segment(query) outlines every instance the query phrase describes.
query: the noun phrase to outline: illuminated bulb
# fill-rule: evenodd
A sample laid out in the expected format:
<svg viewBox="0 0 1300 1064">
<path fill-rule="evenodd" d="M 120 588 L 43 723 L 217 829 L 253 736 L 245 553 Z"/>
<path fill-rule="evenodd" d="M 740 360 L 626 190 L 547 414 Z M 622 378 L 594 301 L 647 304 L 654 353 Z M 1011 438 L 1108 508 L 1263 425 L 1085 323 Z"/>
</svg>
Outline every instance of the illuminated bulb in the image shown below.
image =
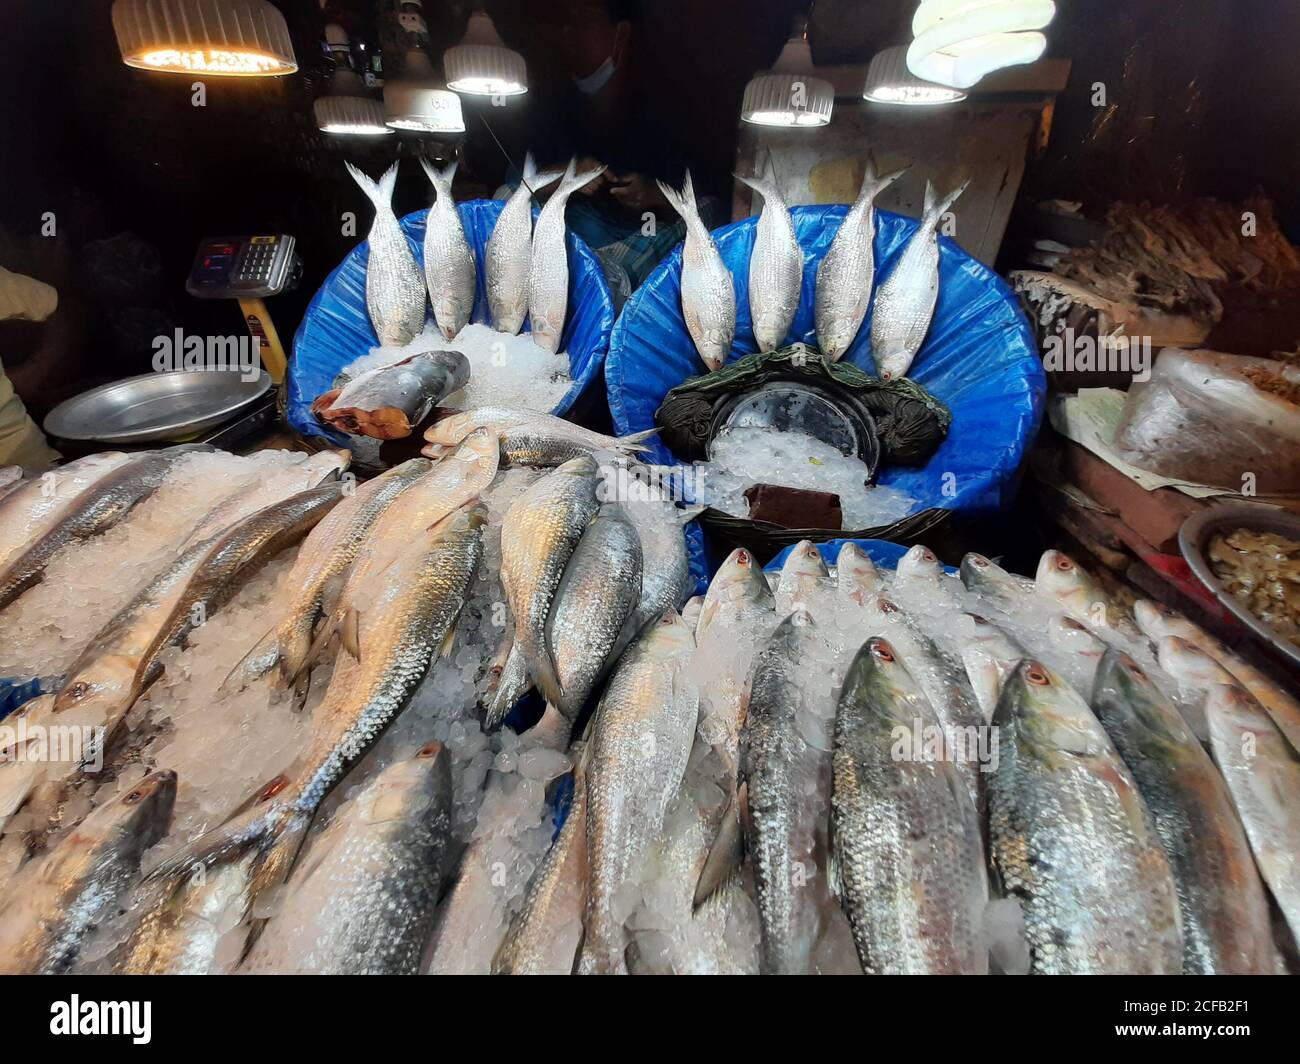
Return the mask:
<svg viewBox="0 0 1300 1064">
<path fill-rule="evenodd" d="M 804 24 L 800 21 L 771 71 L 751 78 L 743 95 L 741 115 L 743 121 L 758 125 L 806 128 L 826 125 L 830 121 L 835 91 L 829 82 L 816 76 Z"/>
<path fill-rule="evenodd" d="M 154 71 L 221 76 L 280 76 L 298 70 L 287 26 L 281 13 L 266 0 L 115 0 L 111 13 L 122 59 L 128 66 Z"/>
<path fill-rule="evenodd" d="M 907 63 L 911 72 L 924 80 L 963 89 L 972 87 L 994 70 L 1036 62 L 1046 50 L 1047 39 L 1041 31 L 1055 16 L 1055 0 L 922 0 L 912 22 L 914 39 L 908 50 Z"/>
<path fill-rule="evenodd" d="M 926 81 L 917 77 L 908 70 L 906 45 L 886 49 L 877 54 L 870 64 L 862 97 L 873 103 L 909 106 L 931 106 L 955 103 L 965 99 L 966 93 L 958 89 Z"/>
<path fill-rule="evenodd" d="M 499 36 L 491 19 L 485 12 L 477 11 L 471 15 L 464 38 L 460 44 L 449 49 L 443 55 L 448 88 L 467 95 L 510 96 L 527 93 L 526 63 L 519 53 L 508 48 Z"/>
<path fill-rule="evenodd" d="M 387 80 L 385 84 L 383 107 L 387 126 L 397 130 L 438 134 L 464 133 L 465 129 L 460 98 L 436 80 L 428 56 L 421 50 L 413 49 L 407 53 L 401 77 Z"/>
</svg>

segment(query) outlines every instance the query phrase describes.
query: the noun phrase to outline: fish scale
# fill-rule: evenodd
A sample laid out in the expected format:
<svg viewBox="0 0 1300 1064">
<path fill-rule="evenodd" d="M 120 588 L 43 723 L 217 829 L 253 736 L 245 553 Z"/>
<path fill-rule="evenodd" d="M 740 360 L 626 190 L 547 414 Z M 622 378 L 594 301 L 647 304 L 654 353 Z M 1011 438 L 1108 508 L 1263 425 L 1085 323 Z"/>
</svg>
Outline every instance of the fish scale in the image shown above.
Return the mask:
<svg viewBox="0 0 1300 1064">
<path fill-rule="evenodd" d="M 560 173 L 538 174 L 531 153 L 526 153 L 521 180 L 502 207 L 485 250 L 486 289 L 493 328 L 511 335 L 518 334 L 528 312 L 528 282 L 532 256 L 532 200 L 535 195 L 559 179 Z"/>
<path fill-rule="evenodd" d="M 681 193 L 659 181 L 659 189 L 687 226 L 682 252 L 681 303 L 686 328 L 709 372 L 721 368 L 730 353 L 736 326 L 736 304 L 733 280 L 699 214 L 690 174 L 687 170 Z"/>
<path fill-rule="evenodd" d="M 1169 864 L 1134 779 L 1084 701 L 1039 661 L 1025 660 L 1007 680 L 993 720 L 999 731 L 999 760 L 989 786 L 989 845 L 992 861 L 1005 892 L 1021 901 L 1033 972 L 1037 974 L 1178 974 L 1182 968 L 1183 943 L 1177 894 Z"/>
<path fill-rule="evenodd" d="M 734 175 L 743 183 L 763 197 L 763 207 L 758 220 L 749 265 L 749 301 L 752 329 L 760 351 L 771 351 L 781 346 L 787 335 L 799 304 L 803 267 L 803 256 L 789 211 L 776 180 L 770 152 L 764 175 L 752 178 Z"/>
<path fill-rule="evenodd" d="M 867 974 L 986 974 L 988 954 L 981 929 L 988 888 L 977 812 L 953 763 L 945 759 L 896 758 L 897 730 L 937 726 L 938 719 L 887 640 L 873 638 L 858 652 L 846 678 L 837 709 L 833 755 L 832 842 L 842 906 L 849 919 L 860 960 Z"/>
<path fill-rule="evenodd" d="M 604 172 L 604 165 L 580 174 L 575 173 L 576 160 L 571 160 L 558 186 L 542 208 L 534 228 L 527 291 L 528 312 L 533 341 L 551 352 L 560 351 L 567 310 L 569 278 L 565 212 L 570 195 Z"/>
<path fill-rule="evenodd" d="M 469 323 L 474 303 L 476 279 L 475 260 L 464 233 L 459 211 L 452 197 L 451 187 L 458 164 L 456 160 L 440 172 L 426 158 L 421 157 L 421 165 L 436 191 L 436 197 L 427 214 L 424 244 L 424 273 L 434 317 L 441 333 L 448 340 L 452 339 Z"/>
</svg>

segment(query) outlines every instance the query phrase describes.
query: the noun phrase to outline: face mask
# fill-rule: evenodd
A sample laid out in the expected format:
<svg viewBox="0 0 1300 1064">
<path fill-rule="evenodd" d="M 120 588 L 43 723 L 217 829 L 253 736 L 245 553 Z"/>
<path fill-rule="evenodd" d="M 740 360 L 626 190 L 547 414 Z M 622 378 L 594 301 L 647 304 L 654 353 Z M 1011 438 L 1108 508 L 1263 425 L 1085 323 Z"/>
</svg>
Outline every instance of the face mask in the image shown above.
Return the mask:
<svg viewBox="0 0 1300 1064">
<path fill-rule="evenodd" d="M 592 73 L 584 77 L 574 79 L 574 85 L 581 94 L 591 96 L 596 94 L 605 86 L 617 69 L 612 56 L 606 58 L 604 62 Z"/>
</svg>

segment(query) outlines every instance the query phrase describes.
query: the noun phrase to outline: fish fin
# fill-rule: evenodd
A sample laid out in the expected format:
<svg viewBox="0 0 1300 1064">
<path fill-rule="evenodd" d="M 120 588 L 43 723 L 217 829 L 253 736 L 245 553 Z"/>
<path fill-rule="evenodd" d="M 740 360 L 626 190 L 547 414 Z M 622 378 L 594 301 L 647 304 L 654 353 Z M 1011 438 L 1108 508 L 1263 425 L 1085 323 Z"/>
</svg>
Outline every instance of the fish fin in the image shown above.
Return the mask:
<svg viewBox="0 0 1300 1064">
<path fill-rule="evenodd" d="M 349 607 L 344 614 L 339 627 L 339 633 L 342 646 L 357 661 L 361 661 L 361 654 L 359 629 L 360 615 L 359 611 L 353 607 Z"/>
<path fill-rule="evenodd" d="M 309 672 L 312 667 L 323 657 L 325 651 L 338 629 L 342 614 L 337 613 L 325 619 L 303 658 L 296 672 L 287 676 L 282 675 L 283 683 L 287 686 L 293 683 L 302 675 Z"/>
<path fill-rule="evenodd" d="M 523 168 L 522 181 L 534 195 L 556 182 L 564 175 L 559 171 L 538 172 L 532 152 L 527 152 L 525 158 Z"/>
<path fill-rule="evenodd" d="M 561 179 L 555 195 L 561 198 L 565 198 L 575 191 L 581 188 L 604 172 L 608 168 L 603 165 L 582 173 L 575 173 L 576 159 L 571 159 Z"/>
<path fill-rule="evenodd" d="M 557 706 L 562 703 L 563 699 L 562 691 L 549 650 L 544 646 L 539 649 L 539 660 L 535 662 L 532 671 L 535 685 L 538 691 L 549 706 Z"/>
<path fill-rule="evenodd" d="M 299 673 L 293 684 L 293 712 L 298 713 L 304 709 L 311 685 L 311 674 L 309 670 L 304 670 Z"/>
<path fill-rule="evenodd" d="M 693 187 L 693 181 L 689 169 L 685 169 L 684 178 L 681 193 L 681 197 L 682 201 L 692 215 L 698 217 L 698 208 Z"/>
<path fill-rule="evenodd" d="M 233 821 L 243 816 L 250 810 L 262 805 L 270 798 L 284 790 L 289 781 L 289 777 L 282 773 L 272 778 L 248 795 L 227 817 L 225 823 Z"/>
<path fill-rule="evenodd" d="M 426 157 L 421 157 L 420 162 L 423 169 L 436 191 L 437 200 L 446 197 L 449 201 L 451 198 L 451 187 L 458 165 L 459 160 L 454 160 L 442 170 L 438 170 Z"/>
<path fill-rule="evenodd" d="M 440 659 L 449 657 L 454 643 L 456 632 L 456 625 L 450 625 L 444 637 L 436 657 Z"/>
<path fill-rule="evenodd" d="M 183 880 L 194 873 L 234 859 L 248 851 L 250 847 L 262 844 L 276 832 L 280 818 L 275 811 L 266 809 L 257 799 L 269 788 L 263 788 L 242 811 L 229 819 L 223 824 L 207 832 L 168 858 L 142 878 L 142 883 L 149 884 Z M 278 785 L 281 777 L 277 777 L 270 786 Z"/>
<path fill-rule="evenodd" d="M 936 203 L 936 191 L 932 180 L 927 179 L 924 196 L 923 205 L 923 218 L 929 217 Z"/>
<path fill-rule="evenodd" d="M 648 450 L 643 442 L 658 434 L 660 428 L 656 427 L 650 429 L 618 437 L 620 447 L 625 450 L 641 452 Z"/>
<path fill-rule="evenodd" d="M 671 207 L 685 220 L 687 219 L 686 209 L 683 200 L 678 192 L 662 180 L 657 180 L 656 183 L 661 192 Z"/>
<path fill-rule="evenodd" d="M 397 175 L 398 165 L 396 161 L 377 181 L 371 178 L 351 163 L 345 163 L 346 168 L 353 178 L 377 209 L 391 209 L 391 202 Z"/>
<path fill-rule="evenodd" d="M 766 200 L 771 187 L 766 178 L 759 176 L 747 176 L 737 173 L 732 173 L 735 179 L 761 196 Z"/>
<path fill-rule="evenodd" d="M 329 409 L 342 391 L 342 388 L 334 388 L 318 396 L 313 402 L 310 409 L 313 414 L 319 414 Z"/>
<path fill-rule="evenodd" d="M 280 650 L 277 630 L 279 625 L 273 625 L 228 673 L 217 689 L 216 694 L 218 698 L 224 698 L 243 690 L 250 684 L 281 664 L 283 660 Z"/>
<path fill-rule="evenodd" d="M 677 513 L 678 520 L 681 525 L 686 525 L 700 516 L 708 507 L 705 505 L 694 505 L 679 509 Z"/>
<path fill-rule="evenodd" d="M 733 793 L 723 814 L 716 837 L 710 847 L 695 887 L 692 910 L 696 911 L 725 887 L 739 869 L 743 860 L 744 846 L 737 805 L 738 795 Z"/>
</svg>

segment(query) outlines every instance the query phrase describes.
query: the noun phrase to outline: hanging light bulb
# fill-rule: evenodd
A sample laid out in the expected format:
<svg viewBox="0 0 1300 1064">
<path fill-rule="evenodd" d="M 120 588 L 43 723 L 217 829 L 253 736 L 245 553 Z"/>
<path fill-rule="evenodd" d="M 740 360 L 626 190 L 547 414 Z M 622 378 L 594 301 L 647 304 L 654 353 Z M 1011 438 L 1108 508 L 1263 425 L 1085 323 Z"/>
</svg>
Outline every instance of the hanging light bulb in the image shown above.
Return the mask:
<svg viewBox="0 0 1300 1064">
<path fill-rule="evenodd" d="M 490 17 L 484 11 L 476 10 L 470 17 L 464 38 L 460 44 L 449 49 L 443 55 L 448 87 L 456 92 L 470 95 L 501 96 L 519 95 L 527 92 L 526 63 L 519 53 L 508 48 L 500 37 Z"/>
<path fill-rule="evenodd" d="M 339 24 L 331 23 L 325 27 L 325 40 L 336 65 L 328 93 L 314 101 L 313 108 L 318 127 L 322 132 L 345 135 L 380 135 L 391 134 L 395 131 L 386 125 L 383 104 L 368 94 L 363 80 L 352 68 L 348 34 Z"/>
<path fill-rule="evenodd" d="M 274 76 L 292 73 L 298 69 L 284 16 L 267 0 L 115 0 L 111 13 L 121 56 L 127 66 L 153 71 L 223 76 Z"/>
<path fill-rule="evenodd" d="M 757 75 L 750 80 L 744 92 L 741 116 L 743 121 L 759 125 L 793 127 L 814 127 L 826 125 L 830 120 L 835 92 L 829 81 L 815 76 L 805 19 L 797 16 L 793 33 L 770 72 Z"/>
<path fill-rule="evenodd" d="M 913 20 L 914 39 L 908 50 L 908 68 L 919 78 L 961 89 L 971 88 L 995 69 L 1036 62 L 1046 50 L 1047 39 L 1041 31 L 1055 16 L 1055 0 L 922 0 Z"/>
<path fill-rule="evenodd" d="M 385 82 L 383 108 L 386 125 L 396 130 L 441 134 L 463 133 L 465 129 L 460 99 L 455 93 L 447 90 L 436 78 L 427 54 L 418 48 L 407 52 L 401 76 Z"/>
<path fill-rule="evenodd" d="M 862 97 L 873 103 L 913 106 L 929 106 L 955 103 L 964 100 L 967 94 L 962 90 L 924 80 L 911 73 L 907 66 L 907 46 L 894 46 L 880 52 L 871 60 Z"/>
</svg>

